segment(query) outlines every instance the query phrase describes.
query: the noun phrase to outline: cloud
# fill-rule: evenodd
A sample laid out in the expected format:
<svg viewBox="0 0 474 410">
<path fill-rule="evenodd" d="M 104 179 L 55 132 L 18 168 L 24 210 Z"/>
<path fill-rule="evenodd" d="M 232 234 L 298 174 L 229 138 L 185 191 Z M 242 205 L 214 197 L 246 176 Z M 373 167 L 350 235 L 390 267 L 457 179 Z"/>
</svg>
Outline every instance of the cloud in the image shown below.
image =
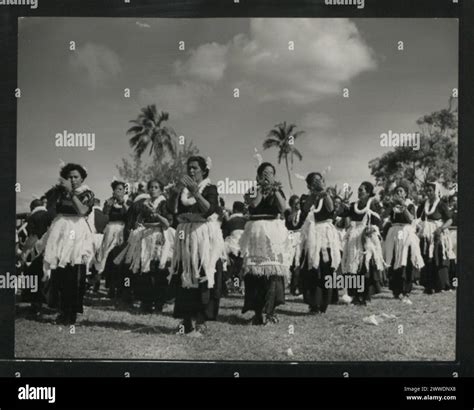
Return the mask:
<svg viewBox="0 0 474 410">
<path fill-rule="evenodd" d="M 212 90 L 220 83 L 227 81 L 251 94 L 260 102 L 278 102 L 302 105 L 318 101 L 330 95 L 341 93 L 343 88 L 355 77 L 361 73 L 376 68 L 376 62 L 372 51 L 363 40 L 355 24 L 347 19 L 255 18 L 250 20 L 250 33 L 237 35 L 225 45 L 214 42 L 203 44 L 189 52 L 187 59 L 175 61 L 173 65 L 177 81 L 173 84 L 160 84 L 149 90 L 144 88 L 140 93 L 142 98 L 159 104 L 166 109 L 175 112 L 179 115 L 193 112 L 197 110 L 202 99 L 212 94 Z M 329 125 L 331 120 L 320 115 L 319 120 Z M 294 42 L 294 51 L 289 50 L 289 41 Z"/>
<path fill-rule="evenodd" d="M 227 58 L 228 46 L 226 45 L 222 45 L 215 43 L 208 43 L 200 46 L 196 49 L 191 51 L 190 56 L 185 62 L 180 61 L 180 60 L 175 63 L 175 70 L 177 75 L 184 78 L 213 83 L 217 82 L 222 79 L 227 65 L 226 56 Z"/>
<path fill-rule="evenodd" d="M 139 101 L 143 104 L 156 104 L 159 109 L 165 111 L 172 113 L 174 117 L 192 113 L 196 111 L 200 102 L 203 97 L 212 94 L 212 89 L 208 86 L 193 82 L 184 81 L 177 84 L 161 84 L 151 89 L 142 89 L 139 94 Z"/>
<path fill-rule="evenodd" d="M 137 21 L 136 24 L 137 25 L 142 28 L 149 28 L 152 26 L 148 25 L 150 24 L 144 23 Z"/>
<path fill-rule="evenodd" d="M 251 82 L 256 93 L 261 101 L 273 101 L 280 100 L 300 104 L 304 104 L 320 100 L 327 95 L 340 93 L 342 89 L 352 78 L 365 71 L 373 69 L 377 66 L 372 50 L 365 44 L 355 24 L 347 19 L 286 19 L 256 18 L 251 20 L 249 36 L 236 36 L 233 41 L 234 62 Z M 289 42 L 294 42 L 294 51 L 289 50 Z"/>
<path fill-rule="evenodd" d="M 87 43 L 82 47 L 77 49 L 71 57 L 70 62 L 73 67 L 81 71 L 85 71 L 88 79 L 95 86 L 99 85 L 112 77 L 116 77 L 122 70 L 119 58 L 118 58 L 117 54 L 105 46 L 91 43 Z"/>
</svg>

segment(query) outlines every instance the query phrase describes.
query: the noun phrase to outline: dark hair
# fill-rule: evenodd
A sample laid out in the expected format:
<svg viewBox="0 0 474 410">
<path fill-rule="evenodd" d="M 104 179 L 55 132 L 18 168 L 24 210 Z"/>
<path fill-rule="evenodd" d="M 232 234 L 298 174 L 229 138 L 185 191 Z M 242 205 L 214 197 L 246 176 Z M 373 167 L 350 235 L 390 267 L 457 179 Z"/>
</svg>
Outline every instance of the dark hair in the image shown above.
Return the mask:
<svg viewBox="0 0 474 410">
<path fill-rule="evenodd" d="M 93 204 L 96 205 L 100 205 L 101 202 L 99 198 L 95 197 L 94 196 Z"/>
<path fill-rule="evenodd" d="M 113 191 L 114 190 L 119 186 L 122 185 L 125 190 L 125 182 L 120 181 L 116 180 L 111 183 L 111 187 Z"/>
<path fill-rule="evenodd" d="M 319 176 L 321 180 L 325 180 L 324 179 L 321 173 L 317 172 L 312 172 L 308 174 L 305 180 L 307 184 L 311 184 L 311 183 L 316 176 Z"/>
<path fill-rule="evenodd" d="M 205 178 L 207 178 L 209 174 L 209 171 L 206 160 L 201 156 L 192 156 L 188 158 L 187 163 L 187 168 L 191 162 L 197 162 L 199 166 L 202 171 L 204 179 Z"/>
<path fill-rule="evenodd" d="M 276 174 L 276 170 L 273 164 L 272 164 L 268 162 L 263 162 L 262 165 L 261 163 L 257 169 L 257 174 L 260 178 L 261 177 L 263 172 L 266 169 L 264 168 L 271 167 L 273 170 L 274 174 Z"/>
<path fill-rule="evenodd" d="M 361 186 L 363 186 L 370 197 L 374 197 L 375 196 L 374 189 L 374 185 L 371 183 L 367 181 L 365 181 L 361 183 Z"/>
<path fill-rule="evenodd" d="M 147 190 L 149 190 L 152 183 L 158 183 L 159 186 L 161 191 L 165 190 L 164 189 L 164 186 L 162 182 L 157 179 L 152 179 L 148 181 L 147 186 Z"/>
<path fill-rule="evenodd" d="M 299 196 L 297 195 L 293 195 L 289 198 L 289 202 L 290 208 L 294 204 L 296 200 L 299 200 Z"/>
<path fill-rule="evenodd" d="M 81 165 L 73 163 L 67 163 L 60 171 L 60 176 L 65 179 L 67 179 L 71 171 L 78 171 L 81 176 L 81 177 L 84 181 L 87 177 L 87 171 Z"/>
<path fill-rule="evenodd" d="M 408 182 L 406 181 L 400 181 L 396 186 L 394 190 L 395 193 L 398 188 L 402 188 L 406 193 L 407 197 L 411 196 L 410 195 L 410 186 Z"/>
<path fill-rule="evenodd" d="M 219 203 L 220 207 L 224 208 L 225 206 L 225 202 L 223 198 L 221 197 L 219 197 Z"/>
<path fill-rule="evenodd" d="M 233 213 L 244 213 L 245 209 L 245 205 L 243 202 L 239 201 L 234 201 L 232 209 Z"/>
<path fill-rule="evenodd" d="M 39 206 L 43 206 L 43 201 L 40 199 L 34 199 L 30 204 L 30 210 L 33 211 L 33 209 L 34 209 Z"/>
<path fill-rule="evenodd" d="M 425 190 L 428 187 L 432 187 L 435 192 L 436 190 L 436 182 L 430 181 L 431 182 L 426 182 L 425 185 Z"/>
</svg>

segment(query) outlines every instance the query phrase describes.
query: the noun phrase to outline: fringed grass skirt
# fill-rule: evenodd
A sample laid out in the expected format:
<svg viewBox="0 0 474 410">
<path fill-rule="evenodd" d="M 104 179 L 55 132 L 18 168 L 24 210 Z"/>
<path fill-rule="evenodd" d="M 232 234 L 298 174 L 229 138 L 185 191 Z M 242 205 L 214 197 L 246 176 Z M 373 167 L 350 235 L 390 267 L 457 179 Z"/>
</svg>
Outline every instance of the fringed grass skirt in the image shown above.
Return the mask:
<svg viewBox="0 0 474 410">
<path fill-rule="evenodd" d="M 44 271 L 53 270 L 59 268 L 64 268 L 68 265 L 86 265 L 90 263 L 93 257 L 94 253 L 93 235 L 86 221 L 86 217 L 78 216 L 58 215 L 53 221 L 44 238 L 45 247 L 44 252 Z"/>
<path fill-rule="evenodd" d="M 301 255 L 302 250 L 301 245 L 302 241 L 301 236 L 301 232 L 300 230 L 296 230 L 294 231 L 289 231 L 290 250 L 290 254 L 289 258 L 291 262 L 291 266 L 298 266 Z"/>
<path fill-rule="evenodd" d="M 174 239 L 175 233 L 172 227 L 164 230 L 160 227 L 139 227 L 131 232 L 126 246 L 119 255 L 115 258 L 114 263 L 117 264 L 123 263 L 130 265 L 130 269 L 134 274 L 149 272 L 151 269 L 151 262 L 159 262 L 159 269 L 164 269 L 167 262 L 171 260 L 174 244 Z"/>
<path fill-rule="evenodd" d="M 447 260 L 454 259 L 456 258 L 453 248 L 452 237 L 449 230 L 445 229 L 440 233 L 439 237 L 435 237 L 434 233 L 444 222 L 438 221 L 427 220 L 420 223 L 420 231 L 419 235 L 422 241 L 422 253 L 425 258 L 434 259 L 436 265 L 441 265 Z"/>
<path fill-rule="evenodd" d="M 240 239 L 244 231 L 239 229 L 232 231 L 230 235 L 229 236 L 225 238 L 225 251 L 227 255 L 231 255 L 238 256 L 240 255 Z"/>
<path fill-rule="evenodd" d="M 124 236 L 124 222 L 109 222 L 106 226 L 104 231 L 102 243 L 99 250 L 97 257 L 96 270 L 97 268 L 98 273 L 102 273 L 104 271 L 108 255 L 112 249 L 123 244 Z"/>
<path fill-rule="evenodd" d="M 344 249 L 341 263 L 342 265 L 342 272 L 345 274 L 352 274 L 359 273 L 364 266 L 366 271 L 370 270 L 371 260 L 378 271 L 383 272 L 386 266 L 384 261 L 382 249 L 380 232 L 377 226 L 372 226 L 373 231 L 369 232 L 366 225 L 362 223 L 352 222 L 350 227 L 346 232 Z"/>
<path fill-rule="evenodd" d="M 308 261 L 308 265 L 310 268 L 319 269 L 321 256 L 322 256 L 323 262 L 331 262 L 331 267 L 335 270 L 338 268 L 341 261 L 341 254 L 342 248 L 337 230 L 331 221 L 322 221 L 318 222 L 314 220 L 314 215 L 309 215 L 302 229 L 301 240 L 305 255 Z"/>
<path fill-rule="evenodd" d="M 225 261 L 227 257 L 225 250 L 225 246 L 219 222 L 212 220 L 205 222 L 192 222 L 179 224 L 176 230 L 176 237 L 172 262 L 172 274 L 180 274 L 180 285 L 184 288 L 198 288 L 200 283 L 207 281 L 207 288 L 214 288 L 216 265 L 218 261 Z"/>
<path fill-rule="evenodd" d="M 455 261 L 457 260 L 457 227 L 450 227 L 449 229 L 449 233 L 451 240 L 452 248 L 451 259 Z"/>
<path fill-rule="evenodd" d="M 241 251 L 243 258 L 243 270 L 245 275 L 250 274 L 261 276 L 282 276 L 289 281 L 289 268 L 291 264 L 291 245 L 288 231 L 285 226 L 284 221 L 280 220 L 257 220 L 253 221 L 248 221 L 240 242 Z"/>
<path fill-rule="evenodd" d="M 419 239 L 416 234 L 414 226 L 410 224 L 396 224 L 391 226 L 387 234 L 383 248 L 385 262 L 395 270 L 406 267 L 408 263 L 408 255 L 410 255 L 410 261 L 414 269 L 420 270 L 425 265 L 421 253 Z"/>
</svg>

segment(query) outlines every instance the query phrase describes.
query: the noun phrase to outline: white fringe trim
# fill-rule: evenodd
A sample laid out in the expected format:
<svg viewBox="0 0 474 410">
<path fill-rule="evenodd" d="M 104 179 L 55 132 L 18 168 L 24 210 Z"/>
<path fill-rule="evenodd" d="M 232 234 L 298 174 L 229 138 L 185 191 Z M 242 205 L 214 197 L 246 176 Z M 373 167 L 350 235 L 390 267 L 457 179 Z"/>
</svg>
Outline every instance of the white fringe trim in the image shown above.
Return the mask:
<svg viewBox="0 0 474 410">
<path fill-rule="evenodd" d="M 283 276 L 289 280 L 289 267 L 291 263 L 292 253 L 292 249 L 288 231 L 285 226 L 284 221 L 278 219 L 276 220 L 260 220 L 250 221 L 245 225 L 245 229 L 240 241 L 241 252 L 243 257 L 243 270 L 245 274 L 249 274 L 270 276 L 274 275 Z"/>
<path fill-rule="evenodd" d="M 411 263 L 416 269 L 420 269 L 425 265 L 421 253 L 419 239 L 416 234 L 415 227 L 411 224 L 398 224 L 390 227 L 385 240 L 383 248 L 384 254 L 384 258 L 387 264 L 393 267 L 395 270 L 407 266 L 408 258 L 408 252 L 411 251 Z"/>
<path fill-rule="evenodd" d="M 200 282 L 207 280 L 208 288 L 214 287 L 214 277 L 216 270 L 216 264 L 220 258 L 224 261 L 227 259 L 223 237 L 219 222 L 211 216 L 207 222 L 201 222 L 183 223 L 179 224 L 176 230 L 176 237 L 172 263 L 172 273 L 177 275 L 180 265 L 182 268 L 182 274 L 181 279 L 183 288 L 197 288 Z M 205 277 L 200 276 L 201 269 L 204 269 Z"/>
<path fill-rule="evenodd" d="M 322 254 L 324 262 L 329 262 L 329 255 L 331 259 L 331 267 L 337 269 L 341 261 L 341 253 L 342 249 L 338 233 L 332 222 L 333 221 L 315 221 L 314 214 L 309 214 L 303 226 L 301 235 L 302 247 L 305 251 L 307 259 L 308 257 L 309 266 L 315 269 L 319 269 L 321 253 Z"/>
<path fill-rule="evenodd" d="M 363 232 L 367 226 L 361 222 L 355 222 L 353 221 L 346 233 L 342 261 L 341 260 L 342 272 L 345 274 L 352 273 L 350 274 L 358 273 L 362 267 L 364 262 L 367 270 L 369 269 L 371 259 L 373 259 L 378 270 L 384 270 L 386 266 L 383 256 L 380 233 L 377 226 L 371 226 L 375 230 L 370 236 Z"/>
<path fill-rule="evenodd" d="M 122 245 L 124 238 L 123 236 L 125 223 L 116 221 L 118 222 L 109 222 L 106 226 L 104 230 L 103 240 L 98 253 L 97 257 L 97 261 L 95 265 L 96 269 L 99 273 L 103 272 L 105 268 L 107 258 L 110 252 L 114 247 Z"/>
</svg>

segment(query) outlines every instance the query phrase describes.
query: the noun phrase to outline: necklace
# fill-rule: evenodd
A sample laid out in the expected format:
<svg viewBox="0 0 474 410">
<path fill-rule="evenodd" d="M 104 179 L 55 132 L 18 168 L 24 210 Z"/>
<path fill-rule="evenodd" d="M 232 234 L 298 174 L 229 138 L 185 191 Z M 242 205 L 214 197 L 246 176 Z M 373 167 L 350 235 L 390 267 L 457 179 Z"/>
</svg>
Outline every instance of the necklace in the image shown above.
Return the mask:
<svg viewBox="0 0 474 410">
<path fill-rule="evenodd" d="M 354 202 L 354 209 L 357 214 L 363 214 L 367 213 L 370 209 L 370 205 L 372 201 L 372 198 L 369 198 L 365 207 L 366 208 L 360 209 L 358 207 L 358 201 Z"/>
<path fill-rule="evenodd" d="M 425 203 L 424 210 L 425 215 L 432 215 L 435 211 L 438 204 L 440 200 L 438 197 L 434 202 L 430 210 L 429 207 L 429 199 L 427 199 Z"/>
<path fill-rule="evenodd" d="M 319 213 L 321 211 L 323 204 L 323 199 L 322 197 L 319 201 L 317 209 L 316 207 L 313 212 L 315 213 Z"/>
</svg>

